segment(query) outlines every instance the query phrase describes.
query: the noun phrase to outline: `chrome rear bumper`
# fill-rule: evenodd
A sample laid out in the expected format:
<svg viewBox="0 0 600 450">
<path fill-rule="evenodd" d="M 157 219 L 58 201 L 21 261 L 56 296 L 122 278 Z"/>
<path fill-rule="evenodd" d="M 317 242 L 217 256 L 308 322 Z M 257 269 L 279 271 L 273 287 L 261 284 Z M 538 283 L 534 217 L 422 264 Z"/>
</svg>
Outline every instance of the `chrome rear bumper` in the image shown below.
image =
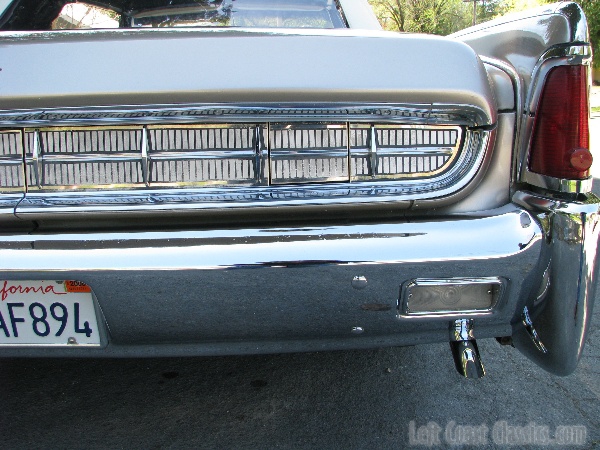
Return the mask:
<svg viewBox="0 0 600 450">
<path fill-rule="evenodd" d="M 535 204 L 535 197 L 523 193 L 517 200 L 528 208 L 514 204 L 476 215 L 447 216 L 444 220 L 290 228 L 259 228 L 186 231 L 9 235 L 0 238 L 0 279 L 47 280 L 79 280 L 91 286 L 106 326 L 102 348 L 0 348 L 1 356 L 133 356 L 233 354 L 354 348 L 449 341 L 449 326 L 462 316 L 472 319 L 476 338 L 507 336 L 519 333 L 521 312 L 528 305 L 534 319 L 549 305 L 562 300 L 563 292 L 544 289 L 548 281 L 547 270 L 557 257 L 553 248 L 574 247 L 564 254 L 552 277 L 570 280 L 569 285 L 586 286 L 584 303 L 581 290 L 569 293 L 585 311 L 591 312 L 597 234 L 561 235 L 560 229 L 548 234 L 549 225 L 566 215 L 546 205 Z M 411 280 L 420 279 L 503 279 L 502 296 L 489 311 L 410 316 L 402 310 L 401 286 Z M 578 206 L 573 203 L 566 217 L 582 218 L 571 213 Z M 597 209 L 596 203 L 580 205 L 580 209 Z M 597 214 L 588 215 L 584 223 L 596 222 Z M 586 270 L 579 262 L 583 254 Z"/>
</svg>

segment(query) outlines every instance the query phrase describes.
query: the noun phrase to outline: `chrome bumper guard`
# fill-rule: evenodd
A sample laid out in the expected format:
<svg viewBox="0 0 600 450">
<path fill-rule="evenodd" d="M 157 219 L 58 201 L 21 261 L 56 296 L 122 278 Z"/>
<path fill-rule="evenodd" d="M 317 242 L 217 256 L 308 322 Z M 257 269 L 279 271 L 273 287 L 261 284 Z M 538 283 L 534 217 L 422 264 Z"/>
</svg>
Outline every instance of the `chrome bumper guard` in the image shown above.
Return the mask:
<svg viewBox="0 0 600 450">
<path fill-rule="evenodd" d="M 514 325 L 513 344 L 523 353 L 541 367 L 557 375 L 568 375 L 574 371 L 581 356 L 592 316 L 598 272 L 597 253 L 600 229 L 598 225 L 600 200 L 593 194 L 588 195 L 585 201 L 570 202 L 549 198 L 526 192 L 517 192 L 513 198 L 513 202 L 529 209 L 537 216 L 545 237 L 540 261 L 547 264 L 539 281 L 540 286 L 528 301 L 526 313 L 535 326 L 535 339 L 525 320 L 520 320 Z"/>
</svg>

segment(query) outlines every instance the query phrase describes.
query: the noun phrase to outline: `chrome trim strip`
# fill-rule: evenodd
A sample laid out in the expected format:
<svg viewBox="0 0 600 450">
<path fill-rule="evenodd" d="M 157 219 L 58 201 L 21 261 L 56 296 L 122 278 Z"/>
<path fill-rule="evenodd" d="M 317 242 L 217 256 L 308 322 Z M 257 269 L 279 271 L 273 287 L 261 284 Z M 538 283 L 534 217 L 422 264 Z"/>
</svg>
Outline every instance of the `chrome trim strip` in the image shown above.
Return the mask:
<svg viewBox="0 0 600 450">
<path fill-rule="evenodd" d="M 549 198 L 538 194 L 526 191 L 517 191 L 512 198 L 513 203 L 534 211 L 541 211 L 549 213 L 559 213 L 567 215 L 573 215 L 577 216 L 584 214 L 594 216 L 600 214 L 600 200 L 594 193 L 586 194 L 586 201 L 564 201 L 560 199 Z"/>
<path fill-rule="evenodd" d="M 375 174 L 378 173 L 377 142 L 377 136 L 375 126 L 371 125 L 370 129 L 369 138 L 369 146 L 368 144 L 369 152 L 368 150 L 369 157 L 368 161 L 370 162 L 370 170 L 373 175 L 371 176 L 375 177 Z"/>
<path fill-rule="evenodd" d="M 148 131 L 147 127 L 143 127 L 142 132 L 141 155 L 142 174 L 144 183 L 148 188 L 149 185 L 149 173 L 150 159 L 148 155 Z"/>
<path fill-rule="evenodd" d="M 22 166 L 23 162 L 22 161 L 22 157 L 19 155 L 0 155 L 0 166 L 10 166 L 15 165 Z"/>
<path fill-rule="evenodd" d="M 587 193 L 592 191 L 593 181 L 593 176 L 583 180 L 577 180 L 561 179 L 532 172 L 531 173 L 527 167 L 525 170 L 524 181 L 532 185 L 546 189 L 566 193 Z"/>
<path fill-rule="evenodd" d="M 517 207 L 491 211 L 489 216 L 465 216 L 438 221 L 294 227 L 265 227 L 185 231 L 52 233 L 25 233 L 0 236 L 0 271 L 11 273 L 27 270 L 46 271 L 118 271 L 125 270 L 238 269 L 250 267 L 292 267 L 301 264 L 312 265 L 354 265 L 368 267 L 372 264 L 413 263 L 431 263 L 430 269 L 435 272 L 435 263 L 465 261 L 480 272 L 485 265 L 484 275 L 497 280 L 498 264 L 487 265 L 488 260 L 504 259 L 531 251 L 537 255 L 526 264 L 533 263 L 539 255 L 542 231 L 532 217 L 529 227 L 522 226 L 522 215 L 527 214 Z M 503 236 L 492 246 L 482 246 L 496 230 L 503 230 Z M 450 229 L 453 241 L 451 246 L 430 245 L 448 239 Z M 400 284 L 400 279 L 390 300 L 397 302 Z"/>
<path fill-rule="evenodd" d="M 461 125 L 471 127 L 483 127 L 495 125 L 481 108 L 472 105 L 458 104 L 421 104 L 417 105 L 397 104 L 368 104 L 358 106 L 354 104 L 340 103 L 336 104 L 209 104 L 180 106 L 176 105 L 156 105 L 142 106 L 128 105 L 109 107 L 68 108 L 35 110 L 8 110 L 0 111 L 0 128 L 16 127 L 69 126 L 93 126 L 147 124 L 180 124 L 206 122 L 218 124 L 231 122 L 248 123 L 291 121 L 366 122 L 405 123 L 429 125 Z"/>
<path fill-rule="evenodd" d="M 43 164 L 43 160 L 41 156 L 40 142 L 39 137 L 39 130 L 33 130 L 33 139 L 31 151 L 32 151 L 31 162 L 33 170 L 35 183 L 37 187 L 41 189 L 42 184 Z M 24 149 L 24 153 L 27 154 L 27 149 Z"/>
</svg>

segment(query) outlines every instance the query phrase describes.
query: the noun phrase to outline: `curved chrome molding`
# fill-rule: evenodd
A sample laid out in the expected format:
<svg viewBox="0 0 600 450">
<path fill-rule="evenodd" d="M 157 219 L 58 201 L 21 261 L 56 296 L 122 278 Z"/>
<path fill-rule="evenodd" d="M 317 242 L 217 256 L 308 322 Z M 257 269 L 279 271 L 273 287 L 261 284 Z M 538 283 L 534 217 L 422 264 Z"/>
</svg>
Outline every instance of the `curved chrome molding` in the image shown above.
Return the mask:
<svg viewBox="0 0 600 450">
<path fill-rule="evenodd" d="M 71 126 L 94 126 L 168 123 L 173 124 L 205 122 L 207 123 L 293 121 L 338 121 L 400 123 L 431 125 L 462 125 L 470 127 L 486 127 L 494 125 L 491 119 L 481 108 L 471 105 L 429 104 L 408 105 L 404 104 L 372 104 L 360 105 L 340 103 L 323 105 L 311 104 L 230 104 L 174 105 L 154 105 L 142 106 L 128 105 L 109 107 L 70 108 L 35 110 L 0 111 L 0 128 L 16 127 Z"/>
<path fill-rule="evenodd" d="M 553 47 L 543 54 L 533 72 L 532 79 L 532 84 L 526 100 L 521 126 L 521 142 L 518 172 L 520 181 L 542 188 L 567 193 L 581 193 L 590 192 L 592 187 L 592 178 L 584 180 L 569 180 L 559 179 L 531 172 L 528 166 L 530 149 L 536 110 L 539 104 L 541 94 L 547 75 L 553 68 L 564 65 L 583 65 L 591 67 L 591 50 L 589 44 L 568 45 Z"/>
<path fill-rule="evenodd" d="M 526 191 L 518 191 L 513 195 L 512 202 L 524 207 L 529 210 L 534 210 L 546 212 L 557 212 L 565 214 L 578 215 L 584 214 L 589 215 L 600 214 L 600 199 L 594 194 L 587 194 L 587 199 L 584 201 L 573 202 L 573 201 L 566 202 L 559 199 L 552 199 L 541 195 Z"/>
<path fill-rule="evenodd" d="M 399 208 L 404 201 L 441 198 L 459 192 L 474 180 L 487 154 L 488 143 L 491 132 L 483 131 L 472 131 L 466 133 L 463 149 L 452 168 L 445 173 L 426 179 L 409 179 L 400 181 L 386 180 L 376 180 L 360 182 L 280 186 L 233 187 L 185 189 L 147 189 L 110 192 L 29 192 L 17 208 L 17 215 L 53 213 L 112 213 L 117 212 L 170 211 L 177 210 L 186 211 L 229 208 L 274 207 L 299 205 L 308 206 L 331 206 L 336 204 L 394 202 L 400 202 Z"/>
<path fill-rule="evenodd" d="M 577 44 L 578 45 L 568 44 L 554 47 L 549 49 L 541 56 L 532 73 L 532 82 L 525 106 L 526 107 L 525 114 L 534 114 L 537 106 L 539 103 L 541 93 L 547 76 L 551 69 L 558 66 L 567 65 L 585 65 L 590 66 L 592 61 L 591 46 L 587 43 Z"/>
<path fill-rule="evenodd" d="M 525 174 L 522 180 L 529 184 L 549 190 L 562 192 L 565 193 L 586 193 L 591 192 L 593 183 L 593 176 L 583 180 L 577 180 L 561 179 L 530 172 L 528 168 L 525 168 Z"/>
<path fill-rule="evenodd" d="M 0 215 L 5 211 L 9 210 L 11 214 L 15 211 L 14 210 L 18 204 L 23 198 L 25 194 L 19 194 L 12 192 L 8 194 L 4 194 L 0 195 Z"/>
<path fill-rule="evenodd" d="M 486 64 L 488 64 L 501 70 L 510 78 L 513 85 L 514 92 L 515 108 L 516 113 L 513 143 L 513 148 L 516 148 L 521 138 L 521 131 L 524 113 L 523 107 L 524 103 L 524 93 L 523 84 L 517 70 L 511 65 L 501 60 L 489 57 L 481 56 L 480 59 Z M 518 161 L 518 155 L 515 151 L 513 155 L 514 159 L 513 164 L 513 176 L 515 180 L 518 176 L 517 170 L 519 166 Z"/>
</svg>

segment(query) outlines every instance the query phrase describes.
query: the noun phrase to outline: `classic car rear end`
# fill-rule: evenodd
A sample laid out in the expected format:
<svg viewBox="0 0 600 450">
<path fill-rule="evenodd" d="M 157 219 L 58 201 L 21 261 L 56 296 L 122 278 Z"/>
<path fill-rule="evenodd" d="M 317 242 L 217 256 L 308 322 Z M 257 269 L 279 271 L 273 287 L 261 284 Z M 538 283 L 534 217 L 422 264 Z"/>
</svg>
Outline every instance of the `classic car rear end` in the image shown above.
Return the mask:
<svg viewBox="0 0 600 450">
<path fill-rule="evenodd" d="M 14 0 L 0 18 L 0 184 L 0 356 L 210 355 L 353 348 L 449 341 L 458 370 L 466 376 L 484 375 L 474 337 L 512 343 L 547 370 L 564 375 L 575 370 L 592 312 L 596 268 L 598 202 L 591 192 L 588 116 L 589 44 L 582 10 L 573 3 L 555 4 L 526 15 L 487 24 L 448 38 L 381 32 L 366 2 L 315 0 L 271 1 L 253 0 L 185 2 L 167 9 L 156 2 L 108 0 L 100 3 L 119 16 L 120 29 L 43 31 L 58 17 L 65 2 Z"/>
</svg>

